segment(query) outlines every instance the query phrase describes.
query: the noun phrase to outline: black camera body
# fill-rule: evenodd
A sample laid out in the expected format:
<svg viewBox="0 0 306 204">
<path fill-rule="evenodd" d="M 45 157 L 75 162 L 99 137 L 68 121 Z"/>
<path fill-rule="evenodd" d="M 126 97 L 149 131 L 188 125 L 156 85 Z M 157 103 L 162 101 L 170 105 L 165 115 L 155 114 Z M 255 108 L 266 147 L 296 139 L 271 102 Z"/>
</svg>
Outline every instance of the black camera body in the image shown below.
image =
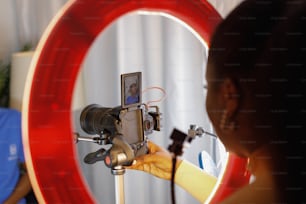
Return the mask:
<svg viewBox="0 0 306 204">
<path fill-rule="evenodd" d="M 103 107 L 97 104 L 91 104 L 84 108 L 80 116 L 80 120 L 81 128 L 87 133 L 91 135 L 99 135 L 101 140 L 100 145 L 112 144 L 112 138 L 120 134 L 132 148 L 136 157 L 137 156 L 147 153 L 147 135 L 152 133 L 153 130 L 160 131 L 160 113 L 156 111 L 154 112 L 152 111 L 148 112 L 145 108 L 139 107 L 134 109 L 128 108 L 125 109 L 119 106 L 113 108 L 109 108 Z"/>
<path fill-rule="evenodd" d="M 141 72 L 132 73 L 121 75 L 121 105 L 113 108 L 103 107 L 97 104 L 91 104 L 84 108 L 80 116 L 80 121 L 81 127 L 87 134 L 100 136 L 93 138 L 94 142 L 103 145 L 112 144 L 113 146 L 107 152 L 103 149 L 87 155 L 84 160 L 87 163 L 93 163 L 100 160 L 103 160 L 107 166 L 112 167 L 119 165 L 131 165 L 133 161 L 134 157 L 147 154 L 148 150 L 147 145 L 147 135 L 152 133 L 154 131 L 160 131 L 160 126 L 161 114 L 157 106 L 149 107 L 141 103 Z"/>
</svg>

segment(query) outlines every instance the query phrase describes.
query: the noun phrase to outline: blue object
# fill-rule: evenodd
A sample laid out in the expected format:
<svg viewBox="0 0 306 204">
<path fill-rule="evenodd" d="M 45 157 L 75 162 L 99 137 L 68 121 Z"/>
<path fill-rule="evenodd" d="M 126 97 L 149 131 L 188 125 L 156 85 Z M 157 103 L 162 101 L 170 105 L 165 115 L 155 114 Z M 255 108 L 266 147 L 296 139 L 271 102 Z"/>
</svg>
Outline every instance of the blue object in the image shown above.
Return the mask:
<svg viewBox="0 0 306 204">
<path fill-rule="evenodd" d="M 218 177 L 218 170 L 215 163 L 211 157 L 206 151 L 203 151 L 199 153 L 198 158 L 200 168 L 204 170 L 207 173 L 213 176 Z"/>
<path fill-rule="evenodd" d="M 13 191 L 19 179 L 20 171 L 19 164 L 25 162 L 22 143 L 21 130 L 21 114 L 17 110 L 2 108 L 0 108 L 0 160 L 1 164 L 0 165 L 0 203 L 3 203 Z M 23 199 L 17 203 L 20 204 L 24 204 L 27 202 Z"/>
<path fill-rule="evenodd" d="M 137 103 L 139 102 L 139 96 L 137 95 L 138 96 L 134 96 L 130 95 L 132 96 L 128 96 L 126 100 L 126 105 Z"/>
</svg>

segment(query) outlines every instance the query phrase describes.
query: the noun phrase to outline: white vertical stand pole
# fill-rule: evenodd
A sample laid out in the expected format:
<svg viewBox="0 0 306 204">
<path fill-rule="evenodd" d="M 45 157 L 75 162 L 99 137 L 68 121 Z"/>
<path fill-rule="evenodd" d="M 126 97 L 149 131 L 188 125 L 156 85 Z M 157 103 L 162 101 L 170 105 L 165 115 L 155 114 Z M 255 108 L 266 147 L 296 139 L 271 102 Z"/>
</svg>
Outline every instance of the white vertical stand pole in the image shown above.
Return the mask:
<svg viewBox="0 0 306 204">
<path fill-rule="evenodd" d="M 115 177 L 115 188 L 116 204 L 123 204 L 125 203 L 124 196 L 124 177 L 125 169 L 121 167 L 123 166 L 117 166 L 119 167 L 114 167 L 114 169 L 112 169 L 112 173 Z"/>
</svg>

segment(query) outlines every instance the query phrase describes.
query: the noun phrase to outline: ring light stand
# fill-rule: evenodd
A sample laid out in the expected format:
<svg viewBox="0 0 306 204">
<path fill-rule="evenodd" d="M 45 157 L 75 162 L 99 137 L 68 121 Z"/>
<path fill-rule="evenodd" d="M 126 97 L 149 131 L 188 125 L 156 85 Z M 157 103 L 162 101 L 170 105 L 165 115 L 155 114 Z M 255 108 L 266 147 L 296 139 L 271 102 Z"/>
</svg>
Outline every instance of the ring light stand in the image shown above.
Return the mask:
<svg viewBox="0 0 306 204">
<path fill-rule="evenodd" d="M 216 26 L 221 20 L 220 16 L 208 2 L 203 0 L 116 0 L 72 0 L 67 3 L 50 24 L 43 35 L 34 55 L 26 83 L 22 114 L 23 140 L 27 166 L 32 185 L 39 203 L 97 203 L 89 191 L 84 181 L 76 160 L 75 145 L 73 141 L 73 133 L 70 115 L 71 111 L 72 95 L 77 76 L 80 70 L 80 66 L 89 48 L 97 36 L 112 22 L 127 13 L 140 10 L 145 11 L 161 12 L 177 18 L 192 28 L 199 36 L 202 41 L 209 42 L 209 38 Z M 211 199 L 218 202 L 226 196 L 228 185 L 246 183 L 246 178 L 240 175 L 233 183 L 230 176 L 233 170 L 239 172 L 245 171 L 246 160 L 238 160 L 233 155 L 229 155 L 228 164 L 224 173 L 223 179 L 215 189 Z"/>
<path fill-rule="evenodd" d="M 125 172 L 125 169 L 121 166 L 119 166 L 112 169 L 112 173 L 115 177 L 115 187 L 116 189 L 115 194 L 116 200 L 116 204 L 123 204 L 125 203 L 124 198 L 124 180 L 123 176 Z"/>
</svg>

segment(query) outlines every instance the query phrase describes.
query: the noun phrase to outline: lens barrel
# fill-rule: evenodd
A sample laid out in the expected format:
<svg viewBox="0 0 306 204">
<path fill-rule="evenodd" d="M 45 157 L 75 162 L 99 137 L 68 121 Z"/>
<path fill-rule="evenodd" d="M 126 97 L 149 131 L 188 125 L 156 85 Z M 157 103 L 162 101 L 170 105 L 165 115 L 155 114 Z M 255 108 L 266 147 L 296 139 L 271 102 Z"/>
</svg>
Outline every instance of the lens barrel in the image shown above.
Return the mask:
<svg viewBox="0 0 306 204">
<path fill-rule="evenodd" d="M 120 112 L 120 108 L 106 108 L 96 104 L 91 104 L 84 108 L 80 116 L 80 123 L 81 127 L 86 133 L 91 134 L 101 134 L 102 132 L 111 134 L 115 134 L 116 132 L 116 123 L 117 119 L 119 116 Z"/>
</svg>

